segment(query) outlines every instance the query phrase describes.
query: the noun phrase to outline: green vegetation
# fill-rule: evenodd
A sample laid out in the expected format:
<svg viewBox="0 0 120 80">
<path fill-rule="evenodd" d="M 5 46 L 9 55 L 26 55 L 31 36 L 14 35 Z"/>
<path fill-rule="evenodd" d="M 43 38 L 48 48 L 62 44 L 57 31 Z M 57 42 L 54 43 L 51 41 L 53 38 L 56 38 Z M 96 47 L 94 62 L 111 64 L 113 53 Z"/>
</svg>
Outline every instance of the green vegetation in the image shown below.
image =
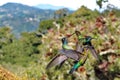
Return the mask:
<svg viewBox="0 0 120 80">
<path fill-rule="evenodd" d="M 120 21 L 119 23 L 120 16 L 115 13 L 120 11 L 118 11 L 113 9 L 112 11 L 103 12 L 102 14 L 95 10 L 95 11 L 90 10 L 83 6 L 82 7 L 72 14 L 58 19 L 42 21 L 37 31 L 33 32 L 23 32 L 19 38 L 15 38 L 15 37 L 12 33 L 10 28 L 8 27 L 4 27 L 0 28 L 0 65 L 8 70 L 12 72 L 21 78 L 21 80 L 119 80 L 120 78 L 120 57 Z M 73 75 L 68 74 L 69 70 L 72 68 L 73 62 L 72 60 L 68 60 L 59 70 L 57 66 L 52 68 L 48 70 L 46 70 L 46 66 L 53 57 L 57 54 L 58 54 L 58 50 L 62 48 L 61 43 L 61 37 L 72 34 L 76 29 L 81 32 L 83 36 L 89 35 L 94 37 L 97 38 L 92 41 L 93 44 L 101 59 L 102 59 L 101 63 L 96 61 L 91 54 L 89 54 L 89 57 L 86 62 L 84 66 L 80 67 Z M 68 44 L 74 48 L 75 48 L 75 44 L 77 40 L 76 36 L 73 36 L 68 39 L 71 44 Z M 60 28 L 55 28 L 53 22 L 60 24 Z M 43 34 L 41 32 L 47 31 L 47 33 Z M 90 53 L 89 51 L 86 51 L 86 53 Z M 0 79 L 2 79 L 1 75 L 0 74 Z"/>
<path fill-rule="evenodd" d="M 69 19 L 71 23 L 77 25 L 75 24 L 79 24 L 83 22 L 83 21 L 87 21 L 90 20 L 90 21 L 95 19 L 96 18 L 101 14 L 96 10 L 93 11 L 84 6 L 80 6 L 82 7 L 80 8 L 72 14 L 65 18 L 67 18 L 66 20 L 69 21 L 67 20 L 68 18 Z"/>
<path fill-rule="evenodd" d="M 80 8 L 75 12 L 71 15 L 74 17 L 79 18 L 85 18 L 90 19 L 91 16 L 93 18 L 97 16 L 99 12 L 95 12 L 91 10 L 84 6 L 80 6 L 82 7 Z"/>
<path fill-rule="evenodd" d="M 100 9 L 101 7 L 102 9 L 103 3 L 108 2 L 108 0 L 107 0 L 96 0 L 96 2 Z"/>
<path fill-rule="evenodd" d="M 46 21 L 42 21 L 41 20 L 40 25 L 38 30 L 41 32 L 47 31 L 48 30 L 54 27 L 53 22 L 55 20 L 44 20 Z"/>
</svg>

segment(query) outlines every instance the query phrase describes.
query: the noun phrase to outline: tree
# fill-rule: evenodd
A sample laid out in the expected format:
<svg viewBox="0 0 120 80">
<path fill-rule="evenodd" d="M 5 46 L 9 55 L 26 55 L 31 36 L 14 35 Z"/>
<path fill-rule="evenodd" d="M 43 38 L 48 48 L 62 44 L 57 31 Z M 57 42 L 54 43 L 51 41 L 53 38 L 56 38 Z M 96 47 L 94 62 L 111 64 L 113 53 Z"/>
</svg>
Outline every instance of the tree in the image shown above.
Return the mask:
<svg viewBox="0 0 120 80">
<path fill-rule="evenodd" d="M 68 15 L 68 9 L 64 8 L 62 9 L 58 9 L 60 10 L 55 11 L 54 16 L 55 19 L 60 18 L 62 18 Z"/>
<path fill-rule="evenodd" d="M 96 0 L 97 5 L 101 8 L 102 8 L 103 3 L 108 2 L 108 0 Z"/>
<path fill-rule="evenodd" d="M 38 31 L 44 33 L 45 32 L 54 26 L 53 24 L 53 20 L 44 20 L 46 21 L 41 21 L 39 27 Z"/>
<path fill-rule="evenodd" d="M 6 44 L 12 43 L 13 41 L 14 36 L 11 34 L 11 29 L 8 27 L 1 27 L 0 30 L 0 47 L 1 49 L 3 45 L 4 46 Z"/>
</svg>

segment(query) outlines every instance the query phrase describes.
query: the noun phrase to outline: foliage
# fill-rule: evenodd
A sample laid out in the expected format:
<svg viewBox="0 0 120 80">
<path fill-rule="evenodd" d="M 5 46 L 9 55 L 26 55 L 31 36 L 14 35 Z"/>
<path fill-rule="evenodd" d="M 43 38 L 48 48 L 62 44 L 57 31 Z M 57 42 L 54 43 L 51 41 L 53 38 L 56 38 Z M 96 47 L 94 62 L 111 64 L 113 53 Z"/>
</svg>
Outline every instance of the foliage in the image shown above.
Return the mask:
<svg viewBox="0 0 120 80">
<path fill-rule="evenodd" d="M 72 14 L 67 17 L 66 19 L 67 22 L 68 20 L 67 19 L 69 19 L 70 20 L 72 24 L 79 24 L 88 20 L 93 20 L 100 15 L 99 11 L 95 10 L 93 11 L 84 6 L 80 6 L 82 7 L 80 8 Z"/>
<path fill-rule="evenodd" d="M 68 9 L 64 8 L 62 9 L 56 10 L 54 14 L 54 18 L 57 19 L 62 18 L 68 15 L 69 11 Z"/>
<path fill-rule="evenodd" d="M 107 2 L 109 1 L 107 0 L 96 0 L 97 5 L 98 5 L 101 9 L 103 5 L 103 1 L 104 3 Z"/>
<path fill-rule="evenodd" d="M 18 65 L 27 66 L 26 62 L 27 63 L 34 62 L 37 60 L 37 55 L 41 52 L 37 49 L 38 47 L 41 43 L 41 37 L 37 37 L 36 34 L 37 33 L 32 32 L 34 33 L 26 33 L 28 32 L 24 33 L 26 32 L 22 33 L 22 36 L 19 40 L 15 39 L 14 40 L 12 43 L 5 43 L 7 44 L 3 47 L 2 47 L 1 51 L 2 51 L 0 59 L 1 64 L 3 62 L 14 64 Z"/>
<path fill-rule="evenodd" d="M 5 45 L 12 43 L 14 37 L 13 36 L 11 33 L 11 29 L 8 27 L 2 27 L 4 28 L 0 28 L 0 48 L 1 48 Z"/>
<path fill-rule="evenodd" d="M 111 8 L 113 9 L 109 8 L 111 9 L 107 8 L 103 13 L 105 15 L 111 14 L 110 15 L 112 16 L 113 13 L 116 17 L 120 17 L 120 9 L 116 8 Z"/>
<path fill-rule="evenodd" d="M 50 30 L 49 29 L 54 27 L 53 22 L 53 20 L 44 20 L 46 21 L 42 21 L 41 20 L 40 25 L 38 30 L 41 32 L 45 32 L 46 30 Z"/>
<path fill-rule="evenodd" d="M 91 10 L 84 6 L 80 6 L 82 7 L 80 8 L 75 12 L 73 14 L 74 17 L 78 18 L 82 17 L 83 18 L 87 16 L 89 17 L 90 16 L 96 16 L 94 11 Z M 98 13 L 97 11 L 96 14 Z M 93 15 L 93 13 L 94 13 L 94 14 Z"/>
</svg>

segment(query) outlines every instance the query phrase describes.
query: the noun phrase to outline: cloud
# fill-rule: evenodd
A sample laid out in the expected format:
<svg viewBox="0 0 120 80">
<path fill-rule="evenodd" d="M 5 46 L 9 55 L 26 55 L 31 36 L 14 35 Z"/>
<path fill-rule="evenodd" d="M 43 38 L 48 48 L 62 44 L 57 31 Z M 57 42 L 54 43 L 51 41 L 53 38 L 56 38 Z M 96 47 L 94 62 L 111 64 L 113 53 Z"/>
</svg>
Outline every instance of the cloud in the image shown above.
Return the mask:
<svg viewBox="0 0 120 80">
<path fill-rule="evenodd" d="M 8 2 L 15 2 L 24 4 L 32 6 L 40 4 L 51 4 L 57 6 L 63 6 L 68 7 L 73 9 L 77 9 L 81 6 L 84 5 L 93 10 L 94 9 L 96 8 L 99 9 L 97 5 L 96 4 L 96 0 L 1 0 L 0 5 L 2 5 Z M 119 7 L 120 9 L 120 4 L 119 6 L 120 0 L 109 0 L 109 4 L 110 3 L 114 4 L 114 5 Z M 108 3 L 107 3 L 103 6 L 106 6 Z"/>
</svg>

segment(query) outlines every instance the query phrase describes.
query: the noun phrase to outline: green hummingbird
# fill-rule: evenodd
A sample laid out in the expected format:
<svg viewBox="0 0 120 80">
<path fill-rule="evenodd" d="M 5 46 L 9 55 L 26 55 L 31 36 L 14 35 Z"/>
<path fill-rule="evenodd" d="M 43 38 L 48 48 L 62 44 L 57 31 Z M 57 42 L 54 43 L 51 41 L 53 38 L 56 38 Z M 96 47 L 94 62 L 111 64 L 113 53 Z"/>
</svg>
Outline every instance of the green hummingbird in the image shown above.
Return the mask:
<svg viewBox="0 0 120 80">
<path fill-rule="evenodd" d="M 52 67 L 55 66 L 60 65 L 60 66 L 69 58 L 70 58 L 76 61 L 79 61 L 80 58 L 83 57 L 83 56 L 84 55 L 79 52 L 70 48 L 70 46 L 68 46 L 68 42 L 65 36 L 63 39 L 62 37 L 62 48 L 64 49 L 59 50 L 59 53 L 61 54 L 57 54 L 48 64 L 46 68 L 47 68 L 47 69 Z"/>
<path fill-rule="evenodd" d="M 86 55 L 81 58 L 77 63 L 75 63 L 71 70 L 70 69 L 69 74 L 71 74 L 81 66 L 84 65 L 85 61 L 86 62 L 88 55 L 87 53 Z"/>
<path fill-rule="evenodd" d="M 62 40 L 62 48 L 65 49 L 73 49 L 69 46 L 68 45 L 68 41 L 66 37 L 62 38 L 61 42 Z"/>
<path fill-rule="evenodd" d="M 95 60 L 99 60 L 97 53 L 94 47 L 91 42 L 92 39 L 96 39 L 94 38 L 93 38 L 90 36 L 86 36 L 84 40 L 83 45 L 85 45 L 85 47 L 89 49 L 94 57 L 97 59 Z"/>
<path fill-rule="evenodd" d="M 84 48 L 90 49 L 91 52 L 94 57 L 98 60 L 98 58 L 96 50 L 95 51 L 93 44 L 92 46 L 91 40 L 93 39 L 95 39 L 90 36 L 83 37 L 79 31 L 75 31 L 76 34 L 80 43 L 77 43 L 77 48 L 76 46 L 77 50 L 78 51 L 82 53 L 84 52 Z M 83 57 L 76 63 L 74 65 L 70 71 L 69 73 L 71 74 L 81 66 L 86 62 L 88 55 L 88 54 Z M 82 43 L 82 44 L 81 45 L 81 43 Z"/>
<path fill-rule="evenodd" d="M 94 47 L 91 42 L 92 39 L 96 39 L 91 37 L 92 36 L 87 36 L 83 37 L 79 31 L 75 31 L 76 34 L 78 38 L 79 44 L 78 42 L 77 47 L 78 49 L 76 50 L 82 53 L 83 52 L 85 47 L 89 49 L 94 57 L 97 59 L 95 60 L 98 60 L 98 56 L 96 51 Z"/>
</svg>

